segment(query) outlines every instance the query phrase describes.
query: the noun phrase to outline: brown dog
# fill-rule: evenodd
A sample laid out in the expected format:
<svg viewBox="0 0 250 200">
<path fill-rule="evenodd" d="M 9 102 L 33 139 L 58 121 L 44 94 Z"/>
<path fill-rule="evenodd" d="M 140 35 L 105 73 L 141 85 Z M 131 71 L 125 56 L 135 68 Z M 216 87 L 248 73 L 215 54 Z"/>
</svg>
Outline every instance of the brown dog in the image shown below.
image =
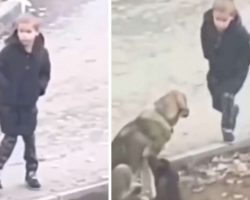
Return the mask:
<svg viewBox="0 0 250 200">
<path fill-rule="evenodd" d="M 189 115 L 189 111 L 186 98 L 184 94 L 175 90 L 168 93 L 155 102 L 153 106 L 149 108 L 144 110 L 136 119 L 124 126 L 115 138 L 112 143 L 112 170 L 118 165 L 122 163 L 129 165 L 131 167 L 133 175 L 138 176 L 139 174 L 144 188 L 145 183 L 146 184 L 145 189 L 150 187 L 155 183 L 152 179 L 153 175 L 148 164 L 147 158 L 150 156 L 157 156 L 160 152 L 164 146 L 170 139 L 173 132 L 173 127 L 177 124 L 179 117 L 186 117 Z M 149 194 L 149 198 L 153 198 L 157 194 Z"/>
</svg>

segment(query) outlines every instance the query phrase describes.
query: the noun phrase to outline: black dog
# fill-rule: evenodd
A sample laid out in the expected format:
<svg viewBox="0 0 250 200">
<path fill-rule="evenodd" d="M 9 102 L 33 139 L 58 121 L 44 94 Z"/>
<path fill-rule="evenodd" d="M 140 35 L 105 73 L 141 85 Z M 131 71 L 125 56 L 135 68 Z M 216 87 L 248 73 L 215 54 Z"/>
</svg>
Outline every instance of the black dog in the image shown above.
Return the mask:
<svg viewBox="0 0 250 200">
<path fill-rule="evenodd" d="M 155 180 L 156 196 L 155 200 L 182 200 L 181 194 L 179 186 L 179 177 L 178 172 L 177 172 L 172 168 L 171 163 L 167 160 L 163 159 L 159 159 L 155 157 L 151 157 L 150 159 L 149 157 L 149 164 L 153 172 Z"/>
</svg>

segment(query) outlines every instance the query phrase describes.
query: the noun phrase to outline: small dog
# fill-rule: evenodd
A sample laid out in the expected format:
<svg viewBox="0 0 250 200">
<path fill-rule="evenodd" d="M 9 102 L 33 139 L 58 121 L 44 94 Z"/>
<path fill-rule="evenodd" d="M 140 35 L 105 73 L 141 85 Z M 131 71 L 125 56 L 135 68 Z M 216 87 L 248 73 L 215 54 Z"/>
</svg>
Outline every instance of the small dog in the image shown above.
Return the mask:
<svg viewBox="0 0 250 200">
<path fill-rule="evenodd" d="M 187 104 L 186 96 L 180 92 L 175 90 L 168 93 L 155 102 L 153 106 L 145 110 L 134 120 L 124 126 L 114 139 L 112 143 L 112 169 L 113 169 L 120 164 L 127 164 L 131 169 L 134 178 L 139 177 L 142 182 L 143 188 L 145 185 L 146 191 L 150 190 L 149 195 L 150 200 L 156 195 L 152 189 L 154 184 L 153 175 L 148 163 L 147 158 L 150 156 L 157 156 L 165 145 L 167 141 L 169 141 L 173 132 L 173 127 L 178 121 L 179 117 L 188 117 L 189 111 Z"/>
<path fill-rule="evenodd" d="M 172 168 L 171 163 L 167 160 L 163 159 L 159 159 L 155 157 L 150 157 L 148 160 L 151 168 L 153 172 L 155 181 L 156 195 L 155 200 L 182 200 L 182 198 L 179 186 L 179 177 L 178 172 L 177 172 Z"/>
</svg>

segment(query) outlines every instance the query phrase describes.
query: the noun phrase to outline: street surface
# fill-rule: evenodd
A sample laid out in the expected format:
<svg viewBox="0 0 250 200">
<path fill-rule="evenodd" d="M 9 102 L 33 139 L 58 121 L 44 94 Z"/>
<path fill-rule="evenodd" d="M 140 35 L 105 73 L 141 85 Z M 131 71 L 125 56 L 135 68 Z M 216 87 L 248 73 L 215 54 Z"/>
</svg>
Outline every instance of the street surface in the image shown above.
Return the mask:
<svg viewBox="0 0 250 200">
<path fill-rule="evenodd" d="M 3 173 L 3 180 L 4 190 L 0 192 L 0 196 L 1 200 L 28 200 L 33 199 L 57 192 L 107 180 L 108 166 L 108 114 L 107 110 L 108 102 L 108 50 L 107 34 L 108 26 L 108 5 L 107 1 L 99 0 L 90 1 L 82 0 L 70 0 L 66 1 L 52 0 L 46 0 L 42 1 L 32 0 L 35 9 L 31 10 L 44 18 L 43 29 L 46 39 L 46 45 L 49 49 L 52 62 L 52 79 L 47 92 L 47 95 L 39 101 L 39 125 L 37 131 L 37 142 L 40 165 L 39 176 L 44 187 L 39 192 L 29 191 L 23 186 L 24 180 L 23 145 L 20 140 L 10 160 Z"/>
</svg>

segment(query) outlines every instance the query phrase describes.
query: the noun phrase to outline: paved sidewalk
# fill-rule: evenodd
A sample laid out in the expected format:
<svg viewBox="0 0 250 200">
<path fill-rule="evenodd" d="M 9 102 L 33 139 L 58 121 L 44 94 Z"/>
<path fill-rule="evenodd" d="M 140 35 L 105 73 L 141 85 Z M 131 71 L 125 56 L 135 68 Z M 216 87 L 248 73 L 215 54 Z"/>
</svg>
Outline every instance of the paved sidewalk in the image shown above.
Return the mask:
<svg viewBox="0 0 250 200">
<path fill-rule="evenodd" d="M 50 20 L 44 28 L 44 32 L 47 39 L 46 43 L 50 51 L 52 62 L 52 80 L 46 96 L 39 101 L 39 123 L 37 134 L 38 153 L 41 161 L 39 175 L 44 186 L 41 191 L 30 191 L 25 188 L 23 184 L 24 178 L 24 164 L 22 159 L 23 143 L 19 143 L 11 159 L 5 169 L 3 175 L 3 180 L 4 190 L 0 192 L 0 200 L 30 200 L 67 190 L 107 180 L 108 168 L 108 114 L 107 110 L 108 100 L 108 78 L 107 55 L 107 1 L 97 0 L 89 2 L 81 0 L 77 4 L 73 1 L 67 1 L 69 12 L 62 15 L 59 13 Z M 56 6 L 56 1 L 46 1 L 52 3 Z M 46 15 L 50 15 L 49 6 Z"/>
</svg>

